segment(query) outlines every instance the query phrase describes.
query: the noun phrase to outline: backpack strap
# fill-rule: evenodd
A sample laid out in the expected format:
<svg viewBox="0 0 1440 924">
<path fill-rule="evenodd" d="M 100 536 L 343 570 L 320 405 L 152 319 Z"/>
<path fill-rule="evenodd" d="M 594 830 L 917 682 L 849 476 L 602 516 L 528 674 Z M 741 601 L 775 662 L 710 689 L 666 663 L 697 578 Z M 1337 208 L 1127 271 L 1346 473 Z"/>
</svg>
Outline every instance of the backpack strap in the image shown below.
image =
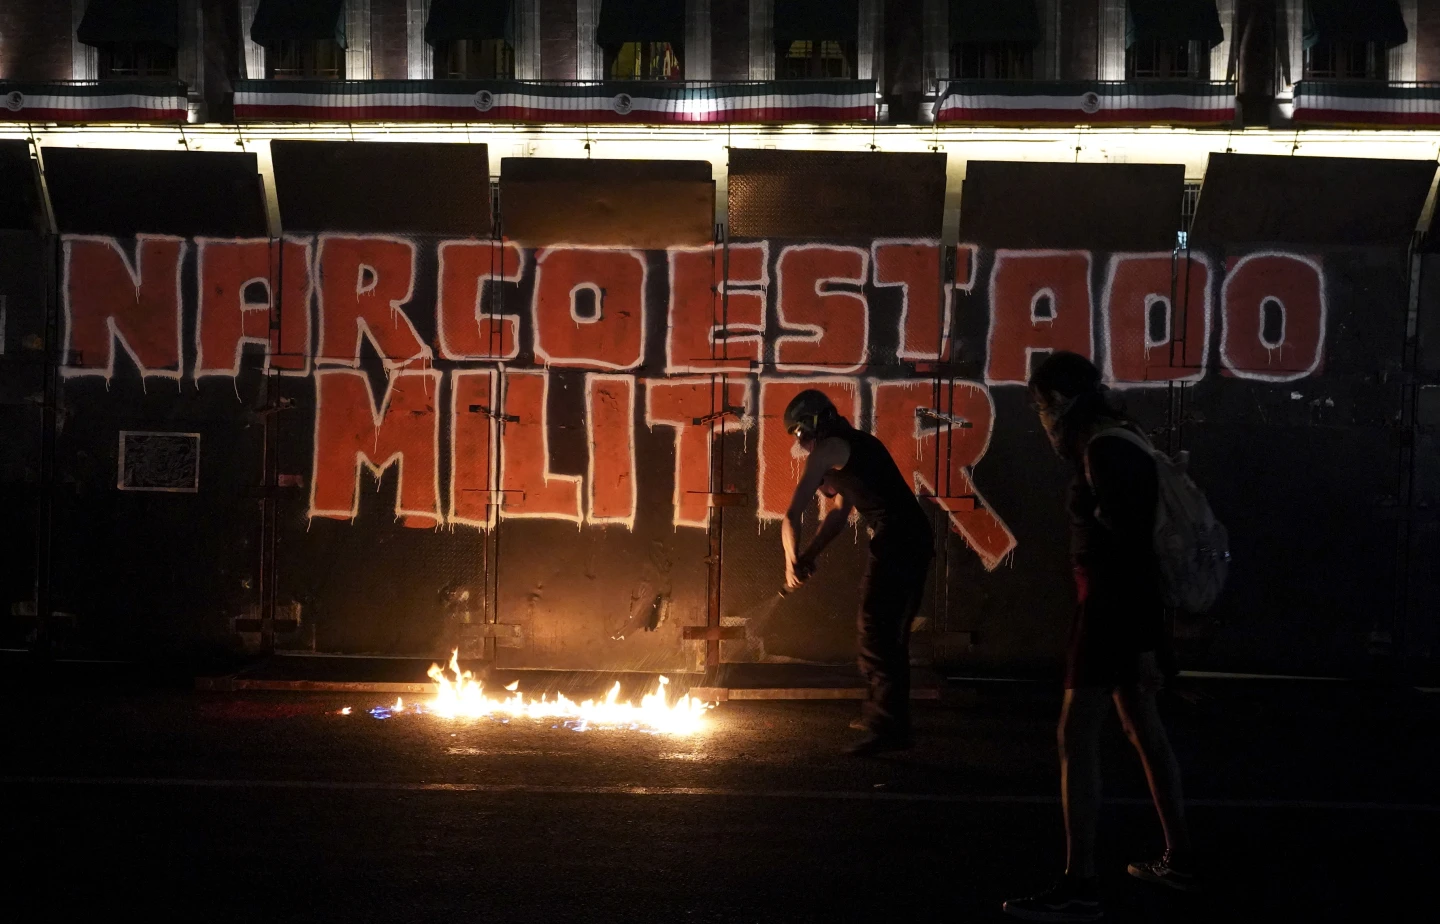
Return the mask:
<svg viewBox="0 0 1440 924">
<path fill-rule="evenodd" d="M 1154 446 L 1145 437 L 1122 425 L 1102 428 L 1093 434 L 1087 444 L 1083 459 L 1086 480 L 1093 490 L 1094 485 L 1091 470 L 1089 454 L 1089 446 L 1099 439 L 1106 436 L 1114 436 L 1120 438 L 1142 450 L 1153 459 L 1156 453 Z"/>
</svg>

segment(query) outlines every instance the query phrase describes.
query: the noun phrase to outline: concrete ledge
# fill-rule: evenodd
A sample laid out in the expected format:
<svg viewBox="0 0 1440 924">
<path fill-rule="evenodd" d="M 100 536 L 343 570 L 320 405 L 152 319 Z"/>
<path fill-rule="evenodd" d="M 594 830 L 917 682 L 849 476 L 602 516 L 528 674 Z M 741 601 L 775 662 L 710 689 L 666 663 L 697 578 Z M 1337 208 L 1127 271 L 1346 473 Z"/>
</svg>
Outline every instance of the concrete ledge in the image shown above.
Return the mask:
<svg viewBox="0 0 1440 924">
<path fill-rule="evenodd" d="M 421 694 L 433 692 L 436 685 L 428 683 L 363 682 L 246 679 L 235 677 L 196 678 L 196 689 L 201 691 L 218 692 L 252 691 L 319 692 L 335 692 Z"/>
</svg>

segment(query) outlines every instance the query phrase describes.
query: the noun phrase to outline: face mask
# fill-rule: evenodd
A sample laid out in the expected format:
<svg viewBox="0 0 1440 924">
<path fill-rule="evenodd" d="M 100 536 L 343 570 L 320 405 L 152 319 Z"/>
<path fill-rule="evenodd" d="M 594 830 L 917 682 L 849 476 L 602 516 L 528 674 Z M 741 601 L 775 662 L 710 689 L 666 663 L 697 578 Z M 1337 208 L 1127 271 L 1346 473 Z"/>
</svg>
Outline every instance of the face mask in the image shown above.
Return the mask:
<svg viewBox="0 0 1440 924">
<path fill-rule="evenodd" d="M 1074 407 L 1076 403 L 1076 397 L 1067 397 L 1055 394 L 1052 400 L 1047 400 L 1040 404 L 1037 408 L 1042 425 L 1052 446 L 1058 453 L 1061 449 L 1061 421 Z"/>
</svg>

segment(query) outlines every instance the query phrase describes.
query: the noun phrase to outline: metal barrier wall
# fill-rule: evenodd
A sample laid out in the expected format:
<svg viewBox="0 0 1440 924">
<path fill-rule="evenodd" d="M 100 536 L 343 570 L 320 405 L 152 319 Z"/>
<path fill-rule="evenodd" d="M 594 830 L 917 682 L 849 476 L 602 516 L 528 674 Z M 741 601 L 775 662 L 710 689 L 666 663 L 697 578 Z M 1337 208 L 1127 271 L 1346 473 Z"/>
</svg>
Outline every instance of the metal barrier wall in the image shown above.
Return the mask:
<svg viewBox="0 0 1440 924">
<path fill-rule="evenodd" d="M 1025 403 L 1023 383 L 1036 357 L 1063 347 L 1092 355 L 1158 444 L 1194 451 L 1194 471 L 1231 530 L 1236 556 L 1232 587 L 1210 618 L 1177 624 L 1187 667 L 1355 673 L 1407 612 L 1376 607 L 1405 581 L 1391 510 L 1420 502 L 1397 481 L 1410 279 L 1408 241 L 1435 170 L 1432 163 L 1217 159 L 1189 239 L 1177 238 L 1184 171 L 1145 165 L 969 164 L 958 247 L 940 244 L 944 156 L 733 151 L 726 234 L 715 237 L 708 163 L 503 160 L 497 209 L 483 146 L 281 142 L 272 145 L 283 235 L 269 233 L 251 155 L 52 152 L 46 175 L 60 233 L 48 291 L 41 237 L 5 238 L 0 293 L 46 311 L 10 312 L 0 380 L 21 451 L 5 456 L 6 490 L 39 511 L 34 529 L 51 559 L 7 557 L 4 587 L 17 614 L 45 594 L 36 625 L 74 650 L 170 652 L 240 645 L 438 657 L 452 646 L 509 667 L 679 671 L 730 661 L 848 661 L 863 530 L 828 553 L 818 583 L 787 599 L 764 627 L 741 621 L 781 580 L 778 522 L 799 469 L 778 417 L 799 388 L 827 388 L 850 419 L 884 439 L 932 513 L 940 555 L 916 655 L 994 670 L 1044 669 L 1059 657 L 1070 612 L 1062 470 Z M 48 318 L 54 326 L 52 402 L 15 410 L 44 381 L 8 345 Z M 1355 196 L 1321 217 L 1298 204 L 1308 168 Z M 1388 202 L 1386 222 L 1356 224 L 1375 201 Z"/>
</svg>

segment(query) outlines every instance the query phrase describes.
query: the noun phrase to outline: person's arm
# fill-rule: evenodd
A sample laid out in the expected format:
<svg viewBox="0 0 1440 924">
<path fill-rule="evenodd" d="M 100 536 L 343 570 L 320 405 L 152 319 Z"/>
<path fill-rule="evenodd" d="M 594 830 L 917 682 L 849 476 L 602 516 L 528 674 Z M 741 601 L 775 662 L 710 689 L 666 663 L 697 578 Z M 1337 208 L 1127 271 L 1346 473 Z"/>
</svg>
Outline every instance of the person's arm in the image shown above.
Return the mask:
<svg viewBox="0 0 1440 924">
<path fill-rule="evenodd" d="M 854 506 L 841 495 L 839 506 L 828 510 L 819 528 L 805 549 L 798 557 L 800 564 L 808 563 L 812 569 L 815 560 L 831 542 L 849 523 Z"/>
<path fill-rule="evenodd" d="M 1158 477 L 1155 460 L 1143 450 L 1119 436 L 1102 436 L 1089 445 L 1087 455 L 1090 482 L 1096 501 L 1096 517 L 1112 536 L 1118 559 L 1116 563 L 1124 572 L 1117 576 L 1130 585 L 1125 589 L 1138 591 L 1157 576 L 1153 534 L 1158 496 Z M 1128 607 L 1134 620 L 1128 629 L 1138 652 L 1154 654 L 1162 640 L 1164 629 L 1162 607 L 1148 605 L 1142 594 Z"/>
<path fill-rule="evenodd" d="M 849 445 L 842 440 L 831 438 L 820 441 L 808 456 L 805 469 L 796 487 L 782 525 L 782 542 L 786 565 L 786 585 L 790 590 L 800 586 L 813 570 L 813 561 L 807 556 L 798 571 L 796 565 L 801 559 L 797 549 L 803 512 L 822 485 L 825 475 L 830 471 L 844 466 L 849 459 Z M 823 546 L 812 541 L 807 553 L 813 549 L 816 554 Z M 832 511 L 822 526 L 823 531 L 837 511 Z M 848 504 L 844 504 L 845 516 L 848 520 Z M 843 522 L 833 528 L 836 534 Z M 833 535 L 824 541 L 833 539 Z"/>
</svg>

